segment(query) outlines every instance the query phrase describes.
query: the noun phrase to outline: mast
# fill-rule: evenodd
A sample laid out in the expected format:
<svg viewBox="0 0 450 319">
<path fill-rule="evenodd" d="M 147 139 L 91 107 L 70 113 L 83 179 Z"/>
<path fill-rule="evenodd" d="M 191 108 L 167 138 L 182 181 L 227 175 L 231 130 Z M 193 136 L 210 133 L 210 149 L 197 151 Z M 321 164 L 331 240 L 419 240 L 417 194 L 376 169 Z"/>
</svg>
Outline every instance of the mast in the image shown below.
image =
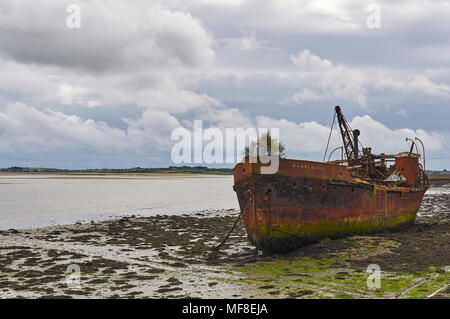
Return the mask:
<svg viewBox="0 0 450 319">
<path fill-rule="evenodd" d="M 335 106 L 335 109 L 339 125 L 344 147 L 347 158 L 349 165 L 353 165 L 357 162 L 359 153 L 358 146 L 358 137 L 361 131 L 357 130 L 352 131 L 343 114 L 341 110 L 340 106 Z"/>
</svg>

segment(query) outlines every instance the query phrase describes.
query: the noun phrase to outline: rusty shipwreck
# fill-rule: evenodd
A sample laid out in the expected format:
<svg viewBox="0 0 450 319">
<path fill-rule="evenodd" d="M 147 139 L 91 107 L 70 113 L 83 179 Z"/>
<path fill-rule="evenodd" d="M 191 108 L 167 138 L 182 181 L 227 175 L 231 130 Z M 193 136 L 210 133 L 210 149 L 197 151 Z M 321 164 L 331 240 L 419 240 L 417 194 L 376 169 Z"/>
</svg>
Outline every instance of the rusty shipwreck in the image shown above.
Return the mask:
<svg viewBox="0 0 450 319">
<path fill-rule="evenodd" d="M 427 177 L 425 173 L 424 147 L 422 151 L 423 162 L 422 166 L 416 140 L 406 139 L 411 142 L 410 151 L 392 155 L 371 153 L 371 148 L 359 148 L 358 130 L 352 130 L 341 111 L 340 107 L 336 105 L 333 125 L 337 117 L 343 143 L 341 160 L 322 162 L 309 161 L 280 158 L 278 171 L 274 174 L 261 174 L 262 163 L 250 163 L 247 157 L 234 167 L 234 185 L 249 240 L 259 249 L 269 254 L 286 252 L 325 238 L 336 238 L 348 235 L 363 234 L 381 231 L 391 231 L 403 229 L 413 224 L 424 194 L 428 187 Z"/>
</svg>

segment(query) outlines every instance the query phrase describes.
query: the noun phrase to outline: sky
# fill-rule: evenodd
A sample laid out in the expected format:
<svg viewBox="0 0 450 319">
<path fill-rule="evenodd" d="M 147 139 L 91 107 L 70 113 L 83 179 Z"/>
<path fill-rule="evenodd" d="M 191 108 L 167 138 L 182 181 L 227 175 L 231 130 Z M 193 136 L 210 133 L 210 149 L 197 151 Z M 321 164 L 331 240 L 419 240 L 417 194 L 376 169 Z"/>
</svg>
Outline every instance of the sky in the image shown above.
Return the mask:
<svg viewBox="0 0 450 319">
<path fill-rule="evenodd" d="M 351 126 L 361 131 L 360 141 L 375 152 L 394 153 L 410 150 L 405 138 L 419 137 L 426 146 L 426 169 L 450 169 L 450 1 L 404 0 L 393 1 L 337 0 L 332 1 L 288 0 L 138 0 L 130 1 L 108 0 L 85 1 L 45 0 L 0 0 L 0 167 L 18 166 L 68 168 L 163 167 L 173 165 L 171 150 L 176 142 L 170 136 L 179 126 L 192 131 L 194 120 L 203 120 L 203 128 L 278 128 L 289 158 L 322 161 L 335 107 L 339 104 Z M 338 132 L 334 130 L 330 148 L 340 145 Z M 232 167 L 232 164 L 202 164 L 213 167 Z"/>
</svg>

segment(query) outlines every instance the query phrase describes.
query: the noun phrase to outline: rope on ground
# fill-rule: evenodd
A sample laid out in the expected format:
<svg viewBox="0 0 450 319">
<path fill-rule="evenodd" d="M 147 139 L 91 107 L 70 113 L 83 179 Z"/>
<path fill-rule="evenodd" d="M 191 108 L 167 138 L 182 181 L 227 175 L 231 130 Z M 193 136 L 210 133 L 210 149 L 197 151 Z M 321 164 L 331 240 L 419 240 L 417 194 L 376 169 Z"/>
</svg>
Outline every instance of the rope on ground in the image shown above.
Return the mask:
<svg viewBox="0 0 450 319">
<path fill-rule="evenodd" d="M 235 221 L 233 226 L 227 236 L 223 239 L 221 243 L 216 246 L 211 249 L 213 250 L 219 250 L 219 249 L 226 241 L 229 237 L 233 231 L 234 229 L 241 217 L 241 216 L 240 212 L 236 220 Z"/>
</svg>

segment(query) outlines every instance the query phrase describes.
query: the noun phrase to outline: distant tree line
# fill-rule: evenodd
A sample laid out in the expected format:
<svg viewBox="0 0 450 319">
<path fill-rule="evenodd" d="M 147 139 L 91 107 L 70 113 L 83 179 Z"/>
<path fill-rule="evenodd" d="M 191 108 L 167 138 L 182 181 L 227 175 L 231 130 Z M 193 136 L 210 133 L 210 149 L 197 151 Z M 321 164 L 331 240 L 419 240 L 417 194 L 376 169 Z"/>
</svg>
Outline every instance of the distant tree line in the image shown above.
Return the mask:
<svg viewBox="0 0 450 319">
<path fill-rule="evenodd" d="M 41 173 L 174 173 L 197 174 L 206 174 L 229 175 L 233 173 L 232 169 L 226 168 L 209 168 L 205 166 L 170 166 L 166 168 L 144 168 L 138 167 L 122 169 L 103 168 L 99 169 L 76 169 L 72 170 L 68 169 L 44 168 L 38 168 L 20 167 L 14 166 L 7 168 L 0 168 L 0 172 L 18 172 Z"/>
</svg>

